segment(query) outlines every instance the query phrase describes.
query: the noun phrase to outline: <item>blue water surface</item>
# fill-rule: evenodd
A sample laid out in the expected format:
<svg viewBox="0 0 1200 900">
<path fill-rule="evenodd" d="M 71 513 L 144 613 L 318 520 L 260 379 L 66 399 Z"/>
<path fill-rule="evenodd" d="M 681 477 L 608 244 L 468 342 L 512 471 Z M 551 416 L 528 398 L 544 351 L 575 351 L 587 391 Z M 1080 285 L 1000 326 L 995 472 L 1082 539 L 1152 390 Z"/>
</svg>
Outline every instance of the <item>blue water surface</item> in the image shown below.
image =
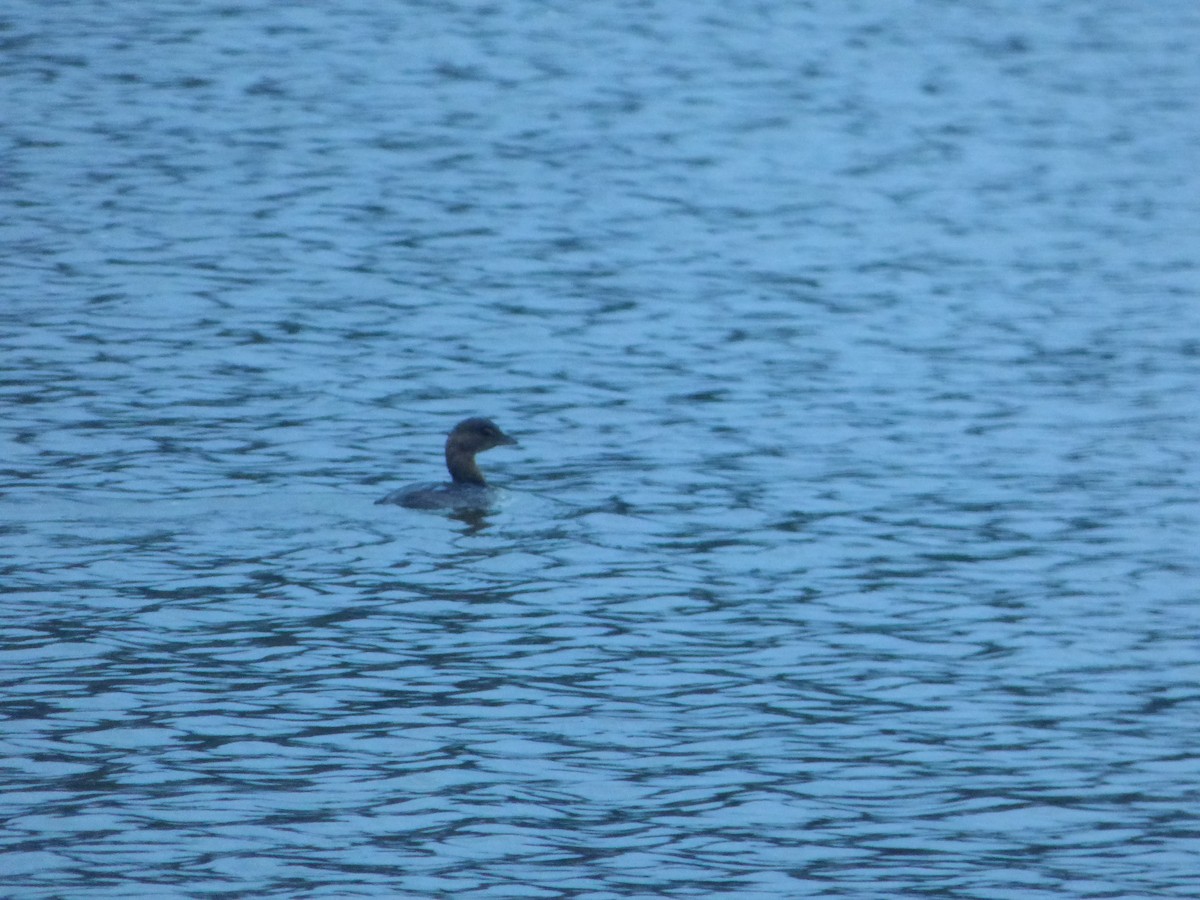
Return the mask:
<svg viewBox="0 0 1200 900">
<path fill-rule="evenodd" d="M 897 898 L 1190 898 L 1200 895 L 1200 514 L 1200 165 L 1200 6 L 1188 1 L 632 2 L 56 2 L 11 0 L 0 11 L 0 741 L 0 893 L 7 897 Z M 522 443 L 480 458 L 503 498 L 490 510 L 441 514 L 374 505 L 389 489 L 441 477 L 441 440 L 456 420 L 488 414 Z"/>
</svg>

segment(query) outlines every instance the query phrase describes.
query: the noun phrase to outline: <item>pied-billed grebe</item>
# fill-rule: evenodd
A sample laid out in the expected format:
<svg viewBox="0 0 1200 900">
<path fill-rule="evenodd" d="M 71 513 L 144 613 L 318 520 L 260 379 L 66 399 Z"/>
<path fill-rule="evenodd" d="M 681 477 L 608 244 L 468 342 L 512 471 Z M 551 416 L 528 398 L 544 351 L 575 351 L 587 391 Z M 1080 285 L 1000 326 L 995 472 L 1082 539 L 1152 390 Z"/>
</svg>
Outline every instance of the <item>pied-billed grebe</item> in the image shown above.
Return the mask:
<svg viewBox="0 0 1200 900">
<path fill-rule="evenodd" d="M 507 435 L 488 418 L 472 417 L 459 422 L 449 434 L 445 444 L 445 460 L 452 479 L 451 483 L 410 485 L 392 492 L 379 500 L 377 504 L 392 503 L 415 509 L 464 508 L 480 508 L 488 506 L 492 498 L 492 490 L 487 484 L 475 460 L 476 454 L 495 447 L 518 444 L 517 440 Z"/>
</svg>

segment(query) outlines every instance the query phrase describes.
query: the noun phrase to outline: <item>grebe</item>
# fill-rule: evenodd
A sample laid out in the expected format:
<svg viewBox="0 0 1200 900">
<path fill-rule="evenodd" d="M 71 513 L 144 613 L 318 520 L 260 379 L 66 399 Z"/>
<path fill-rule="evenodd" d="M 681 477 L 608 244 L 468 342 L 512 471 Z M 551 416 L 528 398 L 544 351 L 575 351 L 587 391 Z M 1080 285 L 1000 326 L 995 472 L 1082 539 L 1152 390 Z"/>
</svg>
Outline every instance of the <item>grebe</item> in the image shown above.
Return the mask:
<svg viewBox="0 0 1200 900">
<path fill-rule="evenodd" d="M 459 422 L 449 434 L 445 444 L 445 460 L 452 479 L 450 483 L 409 485 L 390 493 L 375 503 L 380 504 L 390 503 L 416 509 L 477 509 L 487 507 L 494 498 L 494 491 L 488 485 L 475 460 L 476 454 L 499 446 L 518 445 L 517 440 L 506 434 L 488 418 L 474 417 Z"/>
</svg>

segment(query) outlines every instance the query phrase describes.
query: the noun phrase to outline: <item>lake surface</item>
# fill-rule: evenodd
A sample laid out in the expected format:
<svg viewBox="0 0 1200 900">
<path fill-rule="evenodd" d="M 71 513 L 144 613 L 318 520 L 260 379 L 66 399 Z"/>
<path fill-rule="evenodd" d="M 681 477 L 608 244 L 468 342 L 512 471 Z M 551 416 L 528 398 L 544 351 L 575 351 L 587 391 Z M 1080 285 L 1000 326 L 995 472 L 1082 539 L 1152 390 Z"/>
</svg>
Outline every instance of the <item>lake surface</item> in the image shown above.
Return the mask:
<svg viewBox="0 0 1200 900">
<path fill-rule="evenodd" d="M 1189 898 L 1200 895 L 1200 269 L 1200 7 L 1189 1 L 615 2 L 61 3 L 12 0 L 0 14 L 0 713 L 0 883 L 5 897 L 690 897 Z M 480 458 L 504 499 L 487 513 L 449 515 L 373 504 L 400 484 L 439 478 L 444 432 L 467 415 L 488 414 L 521 442 Z"/>
</svg>

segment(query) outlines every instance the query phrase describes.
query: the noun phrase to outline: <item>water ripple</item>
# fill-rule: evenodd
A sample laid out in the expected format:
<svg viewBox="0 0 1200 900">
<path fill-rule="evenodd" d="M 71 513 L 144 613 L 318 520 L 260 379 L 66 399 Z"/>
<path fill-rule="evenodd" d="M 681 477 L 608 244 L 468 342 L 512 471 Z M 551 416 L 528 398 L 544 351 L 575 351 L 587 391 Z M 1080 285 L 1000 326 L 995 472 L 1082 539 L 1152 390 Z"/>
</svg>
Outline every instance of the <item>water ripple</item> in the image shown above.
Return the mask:
<svg viewBox="0 0 1200 900">
<path fill-rule="evenodd" d="M 1200 20 L 1187 4 L 1110 3 L 1101 16 L 1051 3 L 888 11 L 769 2 L 736 13 L 666 2 L 557 10 L 535 4 L 242 8 L 135 2 L 119 18 L 22 2 L 0 16 L 8 105 L 1 232 L 11 252 L 0 307 L 0 463 L 4 791 L 0 870 L 13 896 L 687 896 L 1194 897 L 1197 667 L 1197 288 L 1194 215 L 1197 75 L 1188 52 Z M 485 467 L 504 497 L 492 512 L 441 516 L 373 505 L 396 483 L 438 478 L 444 429 L 468 413 L 493 414 L 522 446 Z"/>
</svg>

